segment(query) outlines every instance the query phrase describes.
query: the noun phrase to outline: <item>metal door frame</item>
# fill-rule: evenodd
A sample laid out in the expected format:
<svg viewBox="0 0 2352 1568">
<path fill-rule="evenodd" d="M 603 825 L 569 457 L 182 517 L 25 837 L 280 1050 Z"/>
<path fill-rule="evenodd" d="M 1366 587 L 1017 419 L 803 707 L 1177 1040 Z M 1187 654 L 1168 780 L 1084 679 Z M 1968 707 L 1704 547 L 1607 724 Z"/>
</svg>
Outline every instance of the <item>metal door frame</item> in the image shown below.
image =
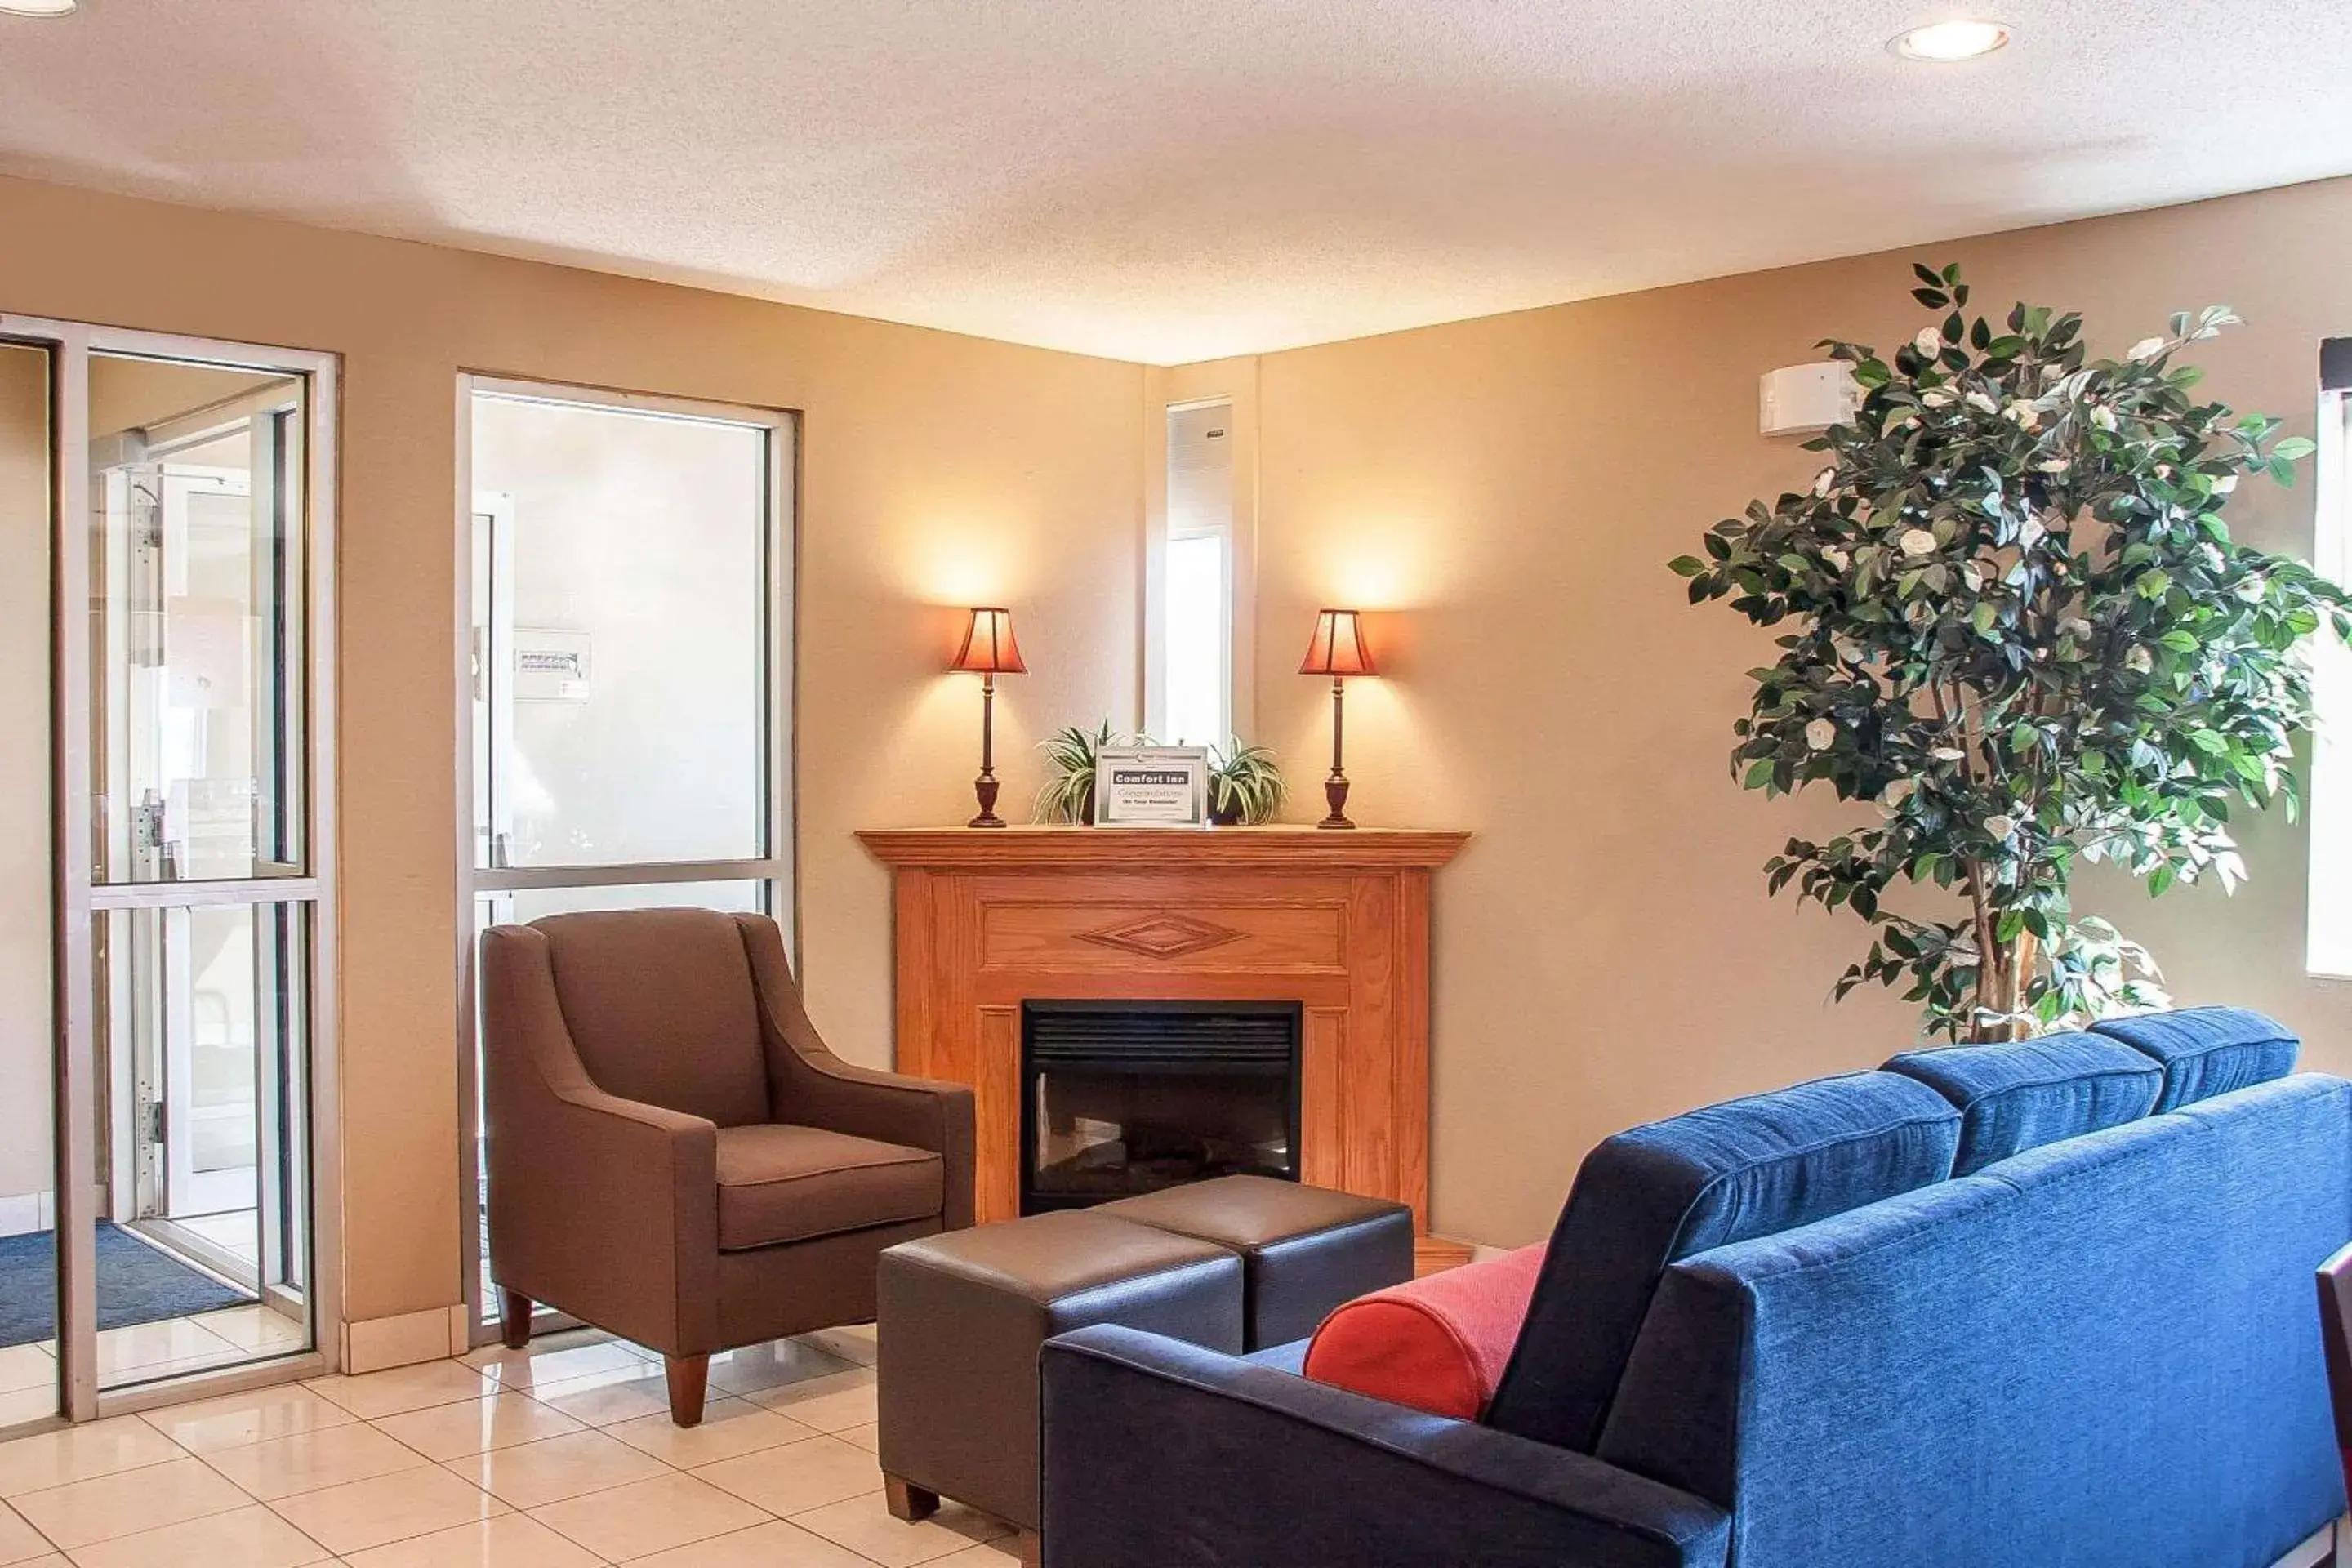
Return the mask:
<svg viewBox="0 0 2352 1568">
<path fill-rule="evenodd" d="M 60 1414 L 76 1423 L 195 1396 L 312 1376 L 336 1368 L 342 1325 L 337 1011 L 338 942 L 334 668 L 336 650 L 334 578 L 340 363 L 339 355 L 0 313 L 0 339 L 47 349 L 51 366 L 52 686 L 55 1071 Z M 307 875 L 203 882 L 94 884 L 91 600 L 92 457 L 88 418 L 91 354 L 117 354 L 299 376 L 308 384 L 303 590 L 310 621 L 302 677 Z M 313 1350 L 108 1391 L 98 1386 L 94 1230 L 101 1207 L 94 1169 L 100 1060 L 96 1026 L 94 925 L 111 910 L 282 905 L 307 910 L 310 1089 L 303 1105 L 309 1122 L 309 1300 Z"/>
</svg>

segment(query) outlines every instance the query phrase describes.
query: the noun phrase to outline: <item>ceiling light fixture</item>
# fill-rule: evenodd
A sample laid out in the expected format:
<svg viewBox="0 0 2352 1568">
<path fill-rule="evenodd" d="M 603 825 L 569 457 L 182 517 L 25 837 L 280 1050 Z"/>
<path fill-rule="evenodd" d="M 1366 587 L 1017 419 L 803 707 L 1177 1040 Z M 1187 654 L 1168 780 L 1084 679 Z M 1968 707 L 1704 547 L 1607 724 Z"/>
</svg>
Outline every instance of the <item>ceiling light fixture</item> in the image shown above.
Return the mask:
<svg viewBox="0 0 2352 1568">
<path fill-rule="evenodd" d="M 1983 20 L 1958 19 L 1912 28 L 1892 40 L 1891 48 L 1904 58 L 1937 63 L 1951 63 L 1982 57 L 2003 47 L 2011 39 L 2010 28 L 2000 23 Z"/>
<path fill-rule="evenodd" d="M 78 9 L 79 0 L 0 0 L 0 15 L 33 17 L 56 17 L 69 15 Z"/>
</svg>

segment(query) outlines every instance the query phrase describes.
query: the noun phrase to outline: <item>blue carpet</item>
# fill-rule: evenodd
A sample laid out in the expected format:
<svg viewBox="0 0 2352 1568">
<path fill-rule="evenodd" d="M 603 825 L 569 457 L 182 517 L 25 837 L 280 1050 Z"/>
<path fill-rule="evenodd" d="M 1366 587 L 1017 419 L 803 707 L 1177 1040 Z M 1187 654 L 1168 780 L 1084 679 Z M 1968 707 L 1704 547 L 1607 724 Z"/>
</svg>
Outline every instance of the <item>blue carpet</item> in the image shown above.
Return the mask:
<svg viewBox="0 0 2352 1568">
<path fill-rule="evenodd" d="M 111 1224 L 100 1223 L 96 1234 L 98 1328 L 107 1330 L 172 1319 L 249 1303 L 255 1300 L 176 1261 Z M 0 1237 L 0 1348 L 54 1338 L 56 1293 L 55 1233 L 46 1231 Z"/>
</svg>

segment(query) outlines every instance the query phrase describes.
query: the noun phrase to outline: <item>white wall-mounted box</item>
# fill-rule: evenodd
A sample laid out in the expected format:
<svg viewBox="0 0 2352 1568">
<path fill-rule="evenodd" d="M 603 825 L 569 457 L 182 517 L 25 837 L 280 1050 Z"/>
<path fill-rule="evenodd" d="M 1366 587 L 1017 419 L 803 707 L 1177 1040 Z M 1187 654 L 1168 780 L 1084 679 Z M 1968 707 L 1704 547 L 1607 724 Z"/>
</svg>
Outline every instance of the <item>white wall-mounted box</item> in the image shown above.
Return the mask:
<svg viewBox="0 0 2352 1568">
<path fill-rule="evenodd" d="M 1831 361 L 1784 367 L 1765 373 L 1759 379 L 1759 432 L 1767 437 L 1813 434 L 1850 419 L 1861 405 L 1863 393 L 1845 363 Z"/>
</svg>

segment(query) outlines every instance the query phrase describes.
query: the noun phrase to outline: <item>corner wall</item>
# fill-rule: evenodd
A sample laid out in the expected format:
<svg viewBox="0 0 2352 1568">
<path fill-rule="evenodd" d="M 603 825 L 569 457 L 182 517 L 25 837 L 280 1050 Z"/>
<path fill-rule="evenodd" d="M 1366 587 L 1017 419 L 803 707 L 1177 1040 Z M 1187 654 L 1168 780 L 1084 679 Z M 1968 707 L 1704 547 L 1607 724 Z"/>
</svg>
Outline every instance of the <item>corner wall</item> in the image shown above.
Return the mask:
<svg viewBox="0 0 2352 1568">
<path fill-rule="evenodd" d="M 1860 950 L 1860 923 L 1767 898 L 1759 868 L 1788 836 L 1854 820 L 1832 800 L 1765 802 L 1727 776 L 1730 728 L 1769 638 L 1718 605 L 1693 609 L 1664 563 L 1751 498 L 1801 486 L 1819 466 L 1812 455 L 1756 434 L 1758 374 L 1819 357 L 1815 341 L 1832 335 L 1887 344 L 1917 330 L 1905 253 L 1824 263 L 1265 356 L 1258 363 L 1258 734 L 1310 786 L 1329 736 L 1325 688 L 1291 673 L 1318 604 L 1396 611 L 1370 623 L 1391 679 L 1349 683 L 1349 760 L 1359 821 L 1475 828 L 1473 846 L 1438 879 L 1435 913 L 1433 1221 L 1440 1231 L 1511 1246 L 1544 1236 L 1588 1147 L 1625 1125 L 1811 1075 L 1872 1067 L 1911 1040 L 1916 1016 L 1874 987 L 1832 1006 L 1828 987 Z M 2319 338 L 2352 332 L 2352 181 L 2341 181 L 1916 249 L 1919 256 L 1963 263 L 1979 305 L 1999 315 L 2017 297 L 2085 310 L 2095 346 L 2116 353 L 2178 310 L 2226 301 L 2250 322 L 2201 347 L 2208 395 L 2311 431 Z M 2159 902 L 2091 878 L 2090 897 L 2155 951 L 2181 1002 L 2234 1001 L 2273 1012 L 2306 1035 L 2308 1065 L 2352 1070 L 2352 989 L 2303 973 L 2306 836 L 2274 811 L 2242 833 L 2253 880 L 2231 901 L 2215 887 L 2175 890 Z M 2239 538 L 2309 558 L 2313 486 L 2248 485 L 2229 508 Z"/>
</svg>

